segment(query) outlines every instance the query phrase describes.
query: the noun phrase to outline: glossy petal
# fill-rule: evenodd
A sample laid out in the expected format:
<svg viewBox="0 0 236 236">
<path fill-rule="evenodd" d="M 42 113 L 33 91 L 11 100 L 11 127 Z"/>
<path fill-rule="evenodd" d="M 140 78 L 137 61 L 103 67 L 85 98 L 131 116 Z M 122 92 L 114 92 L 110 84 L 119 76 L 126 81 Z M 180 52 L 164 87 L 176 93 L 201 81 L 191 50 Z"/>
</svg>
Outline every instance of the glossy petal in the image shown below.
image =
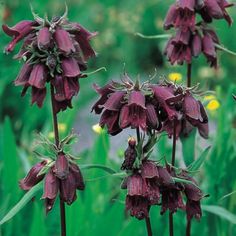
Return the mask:
<svg viewBox="0 0 236 236">
<path fill-rule="evenodd" d="M 147 186 L 145 182 L 141 176 L 141 175 L 136 174 L 138 175 L 133 175 L 128 177 L 127 183 L 128 195 L 131 196 L 143 196 L 143 197 L 147 195 L 147 190 L 148 192 Z"/>
<path fill-rule="evenodd" d="M 28 83 L 30 85 L 33 87 L 40 89 L 41 89 L 45 88 L 45 84 L 47 79 L 46 68 L 43 64 L 35 64 L 33 67 L 32 71 L 31 71 Z"/>
<path fill-rule="evenodd" d="M 164 29 L 167 30 L 174 26 L 176 18 L 178 13 L 177 9 L 176 4 L 172 4 L 169 9 L 166 16 L 164 23 Z"/>
<path fill-rule="evenodd" d="M 51 41 L 51 32 L 50 34 L 49 29 L 48 27 L 44 27 L 38 31 L 37 40 L 38 48 L 42 50 L 46 50 L 50 45 Z"/>
<path fill-rule="evenodd" d="M 33 87 L 32 88 L 32 98 L 31 102 L 32 104 L 37 103 L 38 107 L 40 107 L 41 108 L 43 104 L 44 100 L 46 96 L 46 88 L 40 89 Z"/>
<path fill-rule="evenodd" d="M 60 179 L 66 179 L 69 173 L 69 163 L 65 154 L 64 153 L 60 153 L 57 158 L 55 162 L 55 167 L 54 172 L 55 176 L 56 176 Z"/>
<path fill-rule="evenodd" d="M 67 31 L 63 29 L 57 28 L 54 34 L 54 37 L 58 47 L 61 51 L 67 54 L 72 53 L 70 52 L 75 52 L 75 50 L 72 39 L 70 35 Z"/>
<path fill-rule="evenodd" d="M 14 82 L 15 85 L 17 86 L 21 85 L 25 85 L 29 83 L 28 82 L 33 66 L 28 64 L 29 63 L 25 63 L 21 69 L 21 70 L 16 79 Z"/>
<path fill-rule="evenodd" d="M 157 166 L 155 162 L 151 161 L 144 161 L 142 164 L 141 170 L 141 174 L 143 178 L 148 179 L 152 178 L 159 177 Z"/>
<path fill-rule="evenodd" d="M 67 58 L 65 58 L 62 60 L 62 64 L 61 67 L 62 65 L 63 75 L 66 77 L 76 77 L 80 75 L 81 74 L 80 69 L 77 62 L 75 58 L 71 57 Z"/>
<path fill-rule="evenodd" d="M 76 188 L 79 190 L 83 190 L 85 189 L 85 185 L 84 181 L 83 176 L 78 166 L 77 165 L 72 163 L 71 165 L 70 163 L 70 171 L 73 175 L 75 180 Z"/>
<path fill-rule="evenodd" d="M 122 103 L 124 98 L 125 92 L 119 91 L 116 92 L 112 93 L 107 100 L 104 105 L 104 107 L 106 110 L 115 111 L 119 111 L 121 107 L 124 104 Z"/>
</svg>

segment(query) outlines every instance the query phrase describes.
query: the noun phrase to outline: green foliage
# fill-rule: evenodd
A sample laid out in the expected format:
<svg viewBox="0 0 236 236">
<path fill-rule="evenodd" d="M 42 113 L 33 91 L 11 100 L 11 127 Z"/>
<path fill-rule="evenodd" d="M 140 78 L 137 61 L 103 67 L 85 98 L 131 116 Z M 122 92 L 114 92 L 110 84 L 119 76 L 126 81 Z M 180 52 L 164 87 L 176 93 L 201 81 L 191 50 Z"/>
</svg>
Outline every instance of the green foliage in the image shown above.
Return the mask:
<svg viewBox="0 0 236 236">
<path fill-rule="evenodd" d="M 90 128 L 96 122 L 89 113 L 96 94 L 91 88 L 94 82 L 102 85 L 109 79 L 117 79 L 122 71 L 124 62 L 129 73 L 134 76 L 140 73 L 142 78 L 154 73 L 155 66 L 159 75 L 178 72 L 185 78 L 186 68 L 178 66 L 172 67 L 165 63 L 162 54 L 166 39 L 162 38 L 149 40 L 135 36 L 136 31 L 146 35 L 162 35 L 166 33 L 162 28 L 163 19 L 168 7 L 173 1 L 164 1 L 152 0 L 142 1 L 132 0 L 126 1 L 102 0 L 68 1 L 70 20 L 79 22 L 87 27 L 92 31 L 99 31 L 99 35 L 92 41 L 98 53 L 98 57 L 94 60 L 89 62 L 90 71 L 106 66 L 107 71 L 91 75 L 87 78 L 80 80 L 81 88 L 79 96 L 73 103 L 74 109 L 59 115 L 59 122 L 66 125 L 62 138 L 74 127 L 78 128 L 80 134 L 79 141 L 75 146 L 75 155 L 81 157 L 78 161 L 86 180 L 86 190 L 79 193 L 77 201 L 71 206 L 66 207 L 68 235 L 80 235 L 87 236 L 96 235 L 127 236 L 131 235 L 142 236 L 146 234 L 144 223 L 130 217 L 124 212 L 125 190 L 120 190 L 121 178 L 122 174 L 119 169 L 122 161 L 115 153 L 122 148 L 118 146 L 110 146 L 110 140 L 115 140 L 104 133 L 98 135 L 90 134 L 90 148 L 78 148 L 86 133 L 91 131 L 80 122 L 88 123 Z M 227 236 L 236 235 L 235 219 L 236 215 L 236 178 L 235 174 L 236 158 L 236 104 L 231 95 L 236 94 L 235 77 L 236 60 L 234 56 L 222 51 L 220 55 L 220 69 L 216 71 L 207 67 L 205 59 L 201 57 L 193 61 L 193 84 L 200 82 L 202 90 L 211 90 L 216 91 L 216 97 L 220 102 L 221 106 L 218 110 L 209 112 L 211 122 L 210 139 L 206 141 L 201 139 L 197 134 L 189 139 L 182 140 L 183 149 L 178 141 L 177 161 L 181 162 L 181 158 L 183 153 L 185 163 L 194 172 L 199 170 L 197 176 L 201 187 L 210 197 L 203 200 L 203 217 L 200 223 L 193 222 L 192 236 L 204 235 Z M 39 190 L 35 193 L 39 185 L 25 195 L 18 187 L 18 179 L 23 178 L 30 166 L 38 161 L 32 158 L 32 149 L 33 129 L 46 134 L 52 131 L 50 112 L 50 103 L 46 102 L 42 110 L 34 106 L 29 106 L 30 93 L 24 98 L 20 98 L 20 88 L 12 87 L 12 82 L 16 77 L 21 64 L 12 61 L 12 55 L 0 55 L 1 70 L 0 75 L 0 180 L 0 221 L 5 221 L 0 230 L 0 235 L 9 236 L 42 236 L 60 235 L 58 202 L 55 203 L 55 207 L 46 218 L 43 201 L 39 199 L 43 194 Z M 14 25 L 18 21 L 32 18 L 27 0 L 7 1 L 0 8 L 2 24 L 4 20 L 10 25 Z M 235 52 L 236 45 L 231 36 L 236 35 L 236 23 L 227 31 L 225 22 L 218 21 L 215 25 L 223 47 Z M 41 0 L 32 2 L 34 8 L 39 15 L 44 15 L 46 10 L 50 16 L 64 11 L 64 1 L 51 1 Z M 160 206 L 151 209 L 151 219 L 153 227 L 154 235 L 168 235 L 168 214 L 160 217 Z M 171 143 L 167 136 L 162 135 L 152 155 L 153 160 L 171 161 Z M 181 236 L 185 234 L 185 224 L 184 215 L 180 210 L 173 219 L 176 227 L 175 236 Z M 0 45 L 2 50 L 10 39 L 1 32 L 1 40 Z M 235 8 L 230 11 L 236 22 Z M 34 202 L 30 199 L 35 195 Z"/>
</svg>

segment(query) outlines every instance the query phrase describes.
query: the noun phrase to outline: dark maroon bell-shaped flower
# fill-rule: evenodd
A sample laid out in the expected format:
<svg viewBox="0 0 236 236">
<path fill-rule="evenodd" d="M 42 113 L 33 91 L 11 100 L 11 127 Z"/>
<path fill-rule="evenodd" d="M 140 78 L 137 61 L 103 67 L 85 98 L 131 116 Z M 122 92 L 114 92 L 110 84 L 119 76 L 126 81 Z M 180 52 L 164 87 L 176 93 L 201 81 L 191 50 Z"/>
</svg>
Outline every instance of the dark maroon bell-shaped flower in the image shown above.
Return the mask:
<svg viewBox="0 0 236 236">
<path fill-rule="evenodd" d="M 51 41 L 51 33 L 48 27 L 43 27 L 43 28 L 39 30 L 37 37 L 37 41 L 38 47 L 40 50 L 46 50 L 50 47 Z"/>
<path fill-rule="evenodd" d="M 79 90 L 79 79 L 87 76 L 82 73 L 87 69 L 86 63 L 87 59 L 96 55 L 90 44 L 90 39 L 97 34 L 88 31 L 80 25 L 76 23 L 70 22 L 66 19 L 66 14 L 62 17 L 53 17 L 51 21 L 36 16 L 34 21 L 22 21 L 13 27 L 11 28 L 5 25 L 2 26 L 5 33 L 13 38 L 13 40 L 6 48 L 6 52 L 11 52 L 14 48 L 15 44 L 21 40 L 23 40 L 23 44 L 15 59 L 23 59 L 24 63 L 22 68 L 15 82 L 16 85 L 20 85 L 24 87 L 22 93 L 23 97 L 26 93 L 27 89 L 32 88 L 32 104 L 35 103 L 40 107 L 42 106 L 47 93 L 46 88 L 46 83 L 50 83 L 52 85 L 55 95 L 56 105 L 56 112 L 62 111 L 69 107 L 70 109 L 72 106 L 72 98 L 78 94 Z"/>
<path fill-rule="evenodd" d="M 102 113 L 99 124 L 102 127 L 106 126 L 109 134 L 114 135 L 118 134 L 124 129 L 130 127 L 133 129 L 136 128 L 140 128 L 144 131 L 148 131 L 153 129 L 158 130 L 160 129 L 160 123 L 158 119 L 157 103 L 150 93 L 150 89 L 147 85 L 142 87 L 137 81 L 136 85 L 126 74 L 121 84 L 113 81 L 100 89 L 97 85 L 95 88 L 100 97 L 91 109 L 97 114 L 101 114 Z"/>
<path fill-rule="evenodd" d="M 176 177 L 176 175 L 174 171 L 170 166 L 168 166 L 164 168 L 162 166 L 161 171 L 160 173 L 159 171 L 160 177 L 160 181 L 159 179 L 160 184 L 161 200 L 162 198 L 161 205 L 161 214 L 164 214 L 168 209 L 171 213 L 175 213 L 178 209 L 180 209 L 184 210 L 185 208 L 182 195 L 183 185 L 179 183 L 175 183 L 172 179 L 172 177 Z"/>
<path fill-rule="evenodd" d="M 151 205 L 155 205 L 159 203 L 160 198 L 160 194 L 159 187 L 157 183 L 159 175 L 158 176 L 158 171 L 157 167 L 155 163 L 151 161 L 144 161 L 140 169 L 140 174 L 135 169 L 133 174 L 126 179 L 122 186 L 124 188 L 128 190 L 126 198 L 126 211 L 130 211 L 130 215 L 135 217 L 140 220 L 149 217 L 149 212 Z"/>
<path fill-rule="evenodd" d="M 233 6 L 234 4 L 227 2 L 229 1 L 223 0 L 204 0 L 204 4 L 202 8 L 199 11 L 199 12 L 204 20 L 204 21 L 208 23 L 212 22 L 213 19 L 225 19 L 228 23 L 230 25 L 233 23 L 232 19 L 229 15 L 226 10 L 226 8 Z"/>
<path fill-rule="evenodd" d="M 69 205 L 71 205 L 76 199 L 76 190 L 84 190 L 85 186 L 82 174 L 79 167 L 74 162 L 74 161 L 63 152 L 60 152 L 58 155 L 56 160 L 52 162 L 52 159 L 50 162 L 45 160 L 33 166 L 29 172 L 26 177 L 19 182 L 20 187 L 24 190 L 29 190 L 38 183 L 44 179 L 44 192 L 42 197 L 45 201 L 46 213 L 48 213 L 52 208 L 59 192 L 59 194 L 61 199 Z"/>
<path fill-rule="evenodd" d="M 128 103 L 128 104 L 122 107 L 120 117 L 120 127 L 123 129 L 128 127 L 129 126 L 132 128 L 139 128 L 139 127 L 144 130 L 146 129 L 146 116 L 145 97 L 141 91 L 132 91 L 129 96 Z"/>
<path fill-rule="evenodd" d="M 159 118 L 162 123 L 162 127 L 161 131 L 165 130 L 171 138 L 172 134 L 173 136 L 174 124 L 176 128 L 176 139 L 181 135 L 188 136 L 194 127 L 197 127 L 200 134 L 203 138 L 208 138 L 208 134 L 209 130 L 208 125 L 208 118 L 204 107 L 200 101 L 194 98 L 189 89 L 184 88 L 180 86 L 177 86 L 171 83 L 151 86 L 156 98 L 159 99 L 159 107 L 160 111 Z"/>
<path fill-rule="evenodd" d="M 39 24 L 35 21 L 29 21 L 25 20 L 18 23 L 14 26 L 12 27 L 8 27 L 6 24 L 2 25 L 3 32 L 4 31 L 8 36 L 12 37 L 12 41 L 6 46 L 5 51 L 8 53 L 10 53 L 14 48 L 17 43 L 31 33 L 34 29 L 33 27 L 38 25 Z"/>
<path fill-rule="evenodd" d="M 171 28 L 172 27 L 179 28 L 179 27 L 184 31 L 191 29 L 193 30 L 195 27 L 195 9 L 194 11 L 195 4 L 195 0 L 182 1 L 180 0 L 178 3 L 171 5 L 167 14 L 166 18 L 164 22 L 164 29 L 167 30 Z"/>
<path fill-rule="evenodd" d="M 21 189 L 25 190 L 29 190 L 38 183 L 44 178 L 45 174 L 39 175 L 40 172 L 47 163 L 47 161 L 45 160 L 39 163 L 38 163 L 31 168 L 29 172 L 25 178 L 19 181 L 19 185 Z"/>
</svg>

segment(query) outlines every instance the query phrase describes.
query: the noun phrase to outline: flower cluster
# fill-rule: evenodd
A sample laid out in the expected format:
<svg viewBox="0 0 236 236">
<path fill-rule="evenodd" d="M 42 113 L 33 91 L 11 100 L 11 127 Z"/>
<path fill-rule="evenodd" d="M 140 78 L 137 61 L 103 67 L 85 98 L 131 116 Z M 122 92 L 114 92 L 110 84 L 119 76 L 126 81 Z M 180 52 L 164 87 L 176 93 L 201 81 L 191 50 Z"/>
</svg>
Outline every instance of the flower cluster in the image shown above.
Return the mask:
<svg viewBox="0 0 236 236">
<path fill-rule="evenodd" d="M 159 132 L 166 131 L 171 138 L 174 124 L 176 124 L 176 136 L 182 135 L 187 136 L 192 131 L 193 127 L 197 127 L 201 136 L 207 139 L 208 135 L 208 118 L 205 110 L 201 102 L 195 99 L 193 95 L 195 88 L 186 88 L 170 83 L 165 82 L 158 84 L 143 83 L 141 86 L 138 82 L 134 83 L 126 76 L 122 83 L 112 82 L 101 88 L 97 86 L 95 86 L 96 91 L 101 95 L 100 99 L 95 104 L 92 109 L 97 114 L 101 114 L 100 123 L 102 127 L 106 126 L 109 134 L 113 135 L 117 134 L 127 127 L 136 128 L 141 128 L 144 132 L 157 131 Z"/>
<path fill-rule="evenodd" d="M 56 199 L 58 192 L 60 196 L 60 199 L 70 205 L 76 200 L 76 189 L 80 190 L 84 190 L 85 187 L 83 177 L 79 168 L 70 157 L 65 154 L 61 151 L 55 161 L 44 160 L 32 167 L 26 177 L 19 182 L 20 187 L 24 190 L 29 190 L 38 183 L 44 179 L 45 179 L 44 188 L 44 193 L 42 197 L 45 201 L 46 212 L 49 212 L 52 208 Z"/>
<path fill-rule="evenodd" d="M 152 205 L 161 205 L 161 214 L 164 214 L 168 209 L 171 213 L 175 213 L 179 209 L 186 210 L 187 218 L 189 221 L 194 217 L 198 220 L 202 214 L 201 212 L 200 201 L 203 197 L 201 190 L 197 186 L 196 181 L 191 177 L 190 177 L 186 171 L 182 171 L 177 175 L 173 169 L 168 164 L 165 168 L 158 165 L 153 161 L 147 160 L 143 160 L 139 168 L 133 167 L 131 175 L 124 179 L 122 186 L 123 189 L 127 189 L 126 204 L 126 210 L 130 211 L 130 215 L 135 217 L 140 220 L 149 217 L 149 211 Z M 187 183 L 179 183 L 174 181 L 175 177 L 190 181 Z M 184 202 L 184 196 L 185 194 L 186 204 Z"/>
<path fill-rule="evenodd" d="M 207 25 L 207 24 L 212 22 L 213 19 L 225 19 L 230 26 L 232 24 L 232 20 L 225 9 L 234 5 L 229 3 L 225 0 L 204 0 L 200 1 L 196 0 L 191 0 L 187 1 L 183 0 L 178 0 L 175 4 L 171 5 L 167 14 L 164 24 L 164 29 L 167 30 L 173 27 L 177 30 L 175 36 L 171 37 L 168 42 L 165 51 L 165 53 L 169 61 L 173 64 L 177 62 L 178 64 L 182 64 L 185 62 L 189 64 L 191 63 L 193 57 L 197 57 L 200 53 L 204 54 L 211 67 L 217 67 L 217 49 L 216 44 L 219 44 L 219 40 L 214 30 Z M 196 23 L 197 13 L 203 18 L 201 22 Z"/>
<path fill-rule="evenodd" d="M 79 93 L 79 78 L 84 77 L 82 71 L 86 70 L 86 62 L 88 58 L 95 56 L 95 52 L 90 45 L 90 39 L 96 35 L 96 33 L 92 33 L 87 30 L 77 23 L 67 21 L 67 10 L 62 17 L 53 17 L 50 22 L 47 18 L 43 19 L 34 14 L 34 21 L 29 21 L 25 20 L 18 23 L 12 27 L 5 25 L 2 26 L 3 30 L 8 36 L 12 37 L 12 41 L 6 46 L 5 51 L 8 53 L 12 52 L 15 46 L 19 41 L 23 40 L 23 44 L 19 52 L 14 58 L 23 59 L 24 64 L 14 84 L 23 86 L 22 96 L 24 95 L 30 86 L 32 89 L 32 104 L 35 103 L 40 107 L 42 106 L 46 95 L 46 83 L 50 83 L 53 88 L 55 96 L 56 108 L 57 112 L 64 110 L 68 107 L 72 107 L 71 103 L 72 97 Z"/>
</svg>

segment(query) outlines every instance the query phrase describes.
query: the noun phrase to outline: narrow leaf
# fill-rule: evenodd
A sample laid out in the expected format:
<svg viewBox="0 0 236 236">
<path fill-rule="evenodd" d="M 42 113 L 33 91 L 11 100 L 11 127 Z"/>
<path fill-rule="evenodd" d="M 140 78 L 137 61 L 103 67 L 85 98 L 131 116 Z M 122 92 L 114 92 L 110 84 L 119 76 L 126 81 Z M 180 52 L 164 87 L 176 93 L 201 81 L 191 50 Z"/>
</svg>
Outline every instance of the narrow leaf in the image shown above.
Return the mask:
<svg viewBox="0 0 236 236">
<path fill-rule="evenodd" d="M 223 196 L 223 197 L 219 199 L 222 200 L 229 197 L 234 194 L 236 194 L 236 190 L 232 192 Z"/>
<path fill-rule="evenodd" d="M 138 36 L 142 38 L 149 39 L 167 39 L 171 37 L 171 35 L 169 34 L 153 35 L 144 35 L 138 32 L 134 34 L 136 35 L 134 36 Z"/>
<path fill-rule="evenodd" d="M 198 159 L 193 162 L 193 163 L 188 166 L 187 170 L 191 172 L 194 172 L 198 171 L 206 159 L 207 155 L 208 156 L 211 146 L 210 146 L 206 148 L 202 153 Z"/>
<path fill-rule="evenodd" d="M 26 193 L 18 203 L 4 216 L 0 222 L 0 226 L 1 225 L 5 223 L 11 219 L 27 204 L 36 194 L 43 186 L 42 182 L 39 183 Z"/>
<path fill-rule="evenodd" d="M 83 169 L 101 169 L 110 174 L 116 174 L 117 172 L 113 169 L 109 167 L 103 165 L 95 164 L 89 164 L 87 165 L 82 165 L 80 166 L 82 170 Z"/>
<path fill-rule="evenodd" d="M 202 205 L 202 208 L 203 210 L 216 215 L 228 221 L 233 224 L 236 224 L 236 215 L 233 214 L 224 208 L 219 206 L 213 205 Z"/>
<path fill-rule="evenodd" d="M 215 44 L 215 46 L 216 48 L 221 50 L 232 55 L 236 56 L 236 52 L 234 52 L 226 48 L 221 45 L 217 44 Z"/>
</svg>

